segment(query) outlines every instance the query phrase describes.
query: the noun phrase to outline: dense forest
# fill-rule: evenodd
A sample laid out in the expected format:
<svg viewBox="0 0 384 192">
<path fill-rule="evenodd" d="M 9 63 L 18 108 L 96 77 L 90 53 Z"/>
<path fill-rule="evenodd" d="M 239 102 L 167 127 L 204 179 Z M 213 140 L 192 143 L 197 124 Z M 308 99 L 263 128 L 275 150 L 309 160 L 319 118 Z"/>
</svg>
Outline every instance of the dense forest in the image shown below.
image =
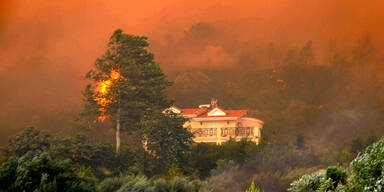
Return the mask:
<svg viewBox="0 0 384 192">
<path fill-rule="evenodd" d="M 175 99 L 176 104 L 183 107 L 193 107 L 206 102 L 212 97 L 218 98 L 220 106 L 224 108 L 243 109 L 249 109 L 250 115 L 266 121 L 262 134 L 270 140 L 275 140 L 293 142 L 297 136 L 302 135 L 310 146 L 322 152 L 328 149 L 347 149 L 353 140 L 363 140 L 375 136 L 383 134 L 384 128 L 382 123 L 383 103 L 382 94 L 384 90 L 382 85 L 380 57 L 371 38 L 367 36 L 361 38 L 353 49 L 349 51 L 339 52 L 335 50 L 322 61 L 317 58 L 312 48 L 313 44 L 310 40 L 300 48 L 283 51 L 271 43 L 266 47 L 262 48 L 261 54 L 257 61 L 251 62 L 245 57 L 243 62 L 238 65 L 222 69 L 218 68 L 191 70 L 173 73 L 172 77 L 174 84 L 169 90 L 171 97 Z"/>
</svg>

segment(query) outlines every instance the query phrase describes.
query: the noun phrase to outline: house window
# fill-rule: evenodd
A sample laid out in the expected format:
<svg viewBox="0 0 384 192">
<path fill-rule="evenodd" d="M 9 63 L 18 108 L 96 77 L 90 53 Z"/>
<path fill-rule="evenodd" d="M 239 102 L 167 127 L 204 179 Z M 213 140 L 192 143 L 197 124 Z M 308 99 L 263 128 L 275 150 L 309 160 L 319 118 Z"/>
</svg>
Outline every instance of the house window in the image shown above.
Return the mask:
<svg viewBox="0 0 384 192">
<path fill-rule="evenodd" d="M 229 121 L 227 121 L 227 125 L 229 125 Z"/>
<path fill-rule="evenodd" d="M 204 124 L 202 123 L 204 122 L 200 122 L 200 125 Z"/>
<path fill-rule="evenodd" d="M 253 128 L 251 127 L 238 127 L 240 128 L 236 128 L 236 136 L 248 136 L 253 135 Z"/>
<path fill-rule="evenodd" d="M 221 128 L 221 136 L 224 137 L 228 136 L 229 134 L 229 128 Z"/>
<path fill-rule="evenodd" d="M 216 128 L 208 128 L 207 131 L 207 136 L 216 136 Z"/>
</svg>

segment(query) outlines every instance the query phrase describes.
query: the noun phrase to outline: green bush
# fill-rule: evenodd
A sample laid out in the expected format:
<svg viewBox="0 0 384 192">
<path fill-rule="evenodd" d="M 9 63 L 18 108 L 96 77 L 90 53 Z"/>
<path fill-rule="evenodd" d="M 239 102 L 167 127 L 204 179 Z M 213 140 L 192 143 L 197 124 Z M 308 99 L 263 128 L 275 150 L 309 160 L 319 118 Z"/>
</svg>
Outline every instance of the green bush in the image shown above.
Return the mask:
<svg viewBox="0 0 384 192">
<path fill-rule="evenodd" d="M 181 177 L 183 175 L 178 166 L 174 164 L 172 164 L 170 168 L 169 168 L 167 172 L 167 176 L 169 179 L 173 179 L 175 177 Z"/>
<path fill-rule="evenodd" d="M 298 180 L 293 182 L 288 190 L 294 192 L 319 191 L 327 191 L 334 190 L 332 191 L 365 192 L 373 191 L 374 192 L 384 191 L 384 139 L 381 139 L 380 141 L 368 147 L 351 162 L 349 170 L 345 170 L 341 168 L 329 167 L 326 171 L 322 170 L 310 175 L 304 175 Z"/>
<path fill-rule="evenodd" d="M 31 153 L 28 154 L 19 158 L 11 157 L 7 161 L 0 165 L 0 191 L 18 192 L 21 191 L 37 191 L 52 192 L 56 191 L 79 192 L 95 191 L 96 180 L 87 169 L 74 170 L 68 161 L 55 161 L 46 153 L 32 157 Z"/>
<path fill-rule="evenodd" d="M 138 176 L 136 177 L 129 177 L 132 179 L 127 179 L 126 182 L 115 192 L 152 192 L 151 187 L 151 185 L 147 178 L 143 176 Z"/>
<path fill-rule="evenodd" d="M 250 185 L 249 189 L 248 189 L 244 192 L 260 192 L 260 189 L 257 189 L 255 186 L 254 182 L 252 182 L 251 187 Z"/>
<path fill-rule="evenodd" d="M 232 139 L 227 142 L 221 145 L 215 145 L 204 143 L 199 143 L 191 147 L 191 151 L 186 158 L 188 163 L 188 168 L 184 168 L 188 173 L 188 169 L 194 171 L 201 177 L 199 178 L 205 178 L 209 176 L 211 171 L 217 167 L 217 162 L 220 160 L 228 161 L 232 161 L 237 164 L 241 165 L 248 161 L 252 154 L 254 154 L 260 147 L 253 142 L 248 141 L 244 139 L 238 142 Z"/>
<path fill-rule="evenodd" d="M 97 187 L 97 191 L 100 192 L 114 192 L 121 188 L 122 185 L 132 179 L 130 178 L 132 177 L 109 177 L 111 178 L 107 178 L 101 182 L 100 183 Z"/>
<path fill-rule="evenodd" d="M 86 136 L 77 135 L 76 137 L 68 138 L 55 138 L 52 142 L 49 152 L 50 155 L 55 159 L 61 160 L 70 159 L 74 165 L 81 167 L 82 166 L 91 167 L 92 171 L 95 173 L 98 178 L 104 178 L 107 176 L 120 174 L 122 172 L 126 172 L 134 163 L 134 153 L 132 149 L 122 145 L 121 150 L 119 155 L 115 155 L 115 148 L 112 144 L 98 143 L 89 143 Z"/>
<path fill-rule="evenodd" d="M 191 152 L 188 154 L 187 159 L 188 167 L 191 171 L 195 171 L 196 174 L 200 176 L 200 178 L 205 178 L 209 176 L 211 170 L 215 168 L 216 168 L 216 163 L 221 157 L 222 159 L 222 154 L 221 150 L 222 146 L 208 144 L 206 143 L 199 143 L 197 144 L 192 146 Z"/>
<path fill-rule="evenodd" d="M 325 170 L 321 170 L 316 172 L 309 175 L 304 175 L 299 179 L 290 184 L 291 185 L 288 191 L 295 192 L 316 192 L 325 187 L 327 188 L 332 185 L 331 179 L 327 180 L 326 177 L 326 172 Z"/>
<path fill-rule="evenodd" d="M 361 154 L 352 161 L 351 166 L 352 177 L 351 180 L 351 191 L 384 191 L 384 139 L 381 139 L 380 141 L 370 146 Z"/>
<path fill-rule="evenodd" d="M 51 136 L 49 134 L 39 130 L 33 127 L 29 127 L 19 134 L 9 140 L 8 145 L 5 149 L 5 153 L 9 156 L 17 156 L 19 157 L 24 155 L 28 152 L 37 155 L 41 153 L 46 152 L 49 150 L 51 144 L 50 141 Z"/>
<path fill-rule="evenodd" d="M 170 190 L 167 191 L 174 192 L 198 192 L 200 191 L 201 183 L 199 180 L 189 180 L 188 178 L 184 177 L 176 177 L 167 182 Z M 160 190 L 160 188 L 155 187 L 154 190 L 155 188 L 154 192 L 164 192 L 166 191 Z"/>
<path fill-rule="evenodd" d="M 338 184 L 345 185 L 347 180 L 347 175 L 346 171 L 340 168 L 334 167 L 329 167 L 326 171 L 326 179 L 331 179 L 333 183 L 333 188 L 331 189 L 335 189 L 338 185 Z"/>
<path fill-rule="evenodd" d="M 202 187 L 202 183 L 198 180 L 193 179 L 184 177 L 174 177 L 173 179 L 167 180 L 163 178 L 155 179 L 148 179 L 144 176 L 123 176 L 121 177 L 109 178 L 100 183 L 98 187 L 97 186 L 97 191 L 102 192 L 116 192 L 114 191 L 121 192 L 199 192 Z"/>
<path fill-rule="evenodd" d="M 129 146 L 122 146 L 119 155 L 115 155 L 115 145 L 104 143 L 90 143 L 85 135 L 78 135 L 74 137 L 66 138 L 60 136 L 54 137 L 31 126 L 16 136 L 10 139 L 8 144 L 3 151 L 5 156 L 14 156 L 19 157 L 24 155 L 28 152 L 31 155 L 38 155 L 44 152 L 49 153 L 50 157 L 56 160 L 71 160 L 73 166 L 80 168 L 82 166 L 91 168 L 93 173 L 99 178 L 105 178 L 106 176 L 115 175 L 115 176 L 128 171 L 134 165 L 135 153 Z M 8 158 L 6 157 L 0 156 L 0 164 Z"/>
</svg>

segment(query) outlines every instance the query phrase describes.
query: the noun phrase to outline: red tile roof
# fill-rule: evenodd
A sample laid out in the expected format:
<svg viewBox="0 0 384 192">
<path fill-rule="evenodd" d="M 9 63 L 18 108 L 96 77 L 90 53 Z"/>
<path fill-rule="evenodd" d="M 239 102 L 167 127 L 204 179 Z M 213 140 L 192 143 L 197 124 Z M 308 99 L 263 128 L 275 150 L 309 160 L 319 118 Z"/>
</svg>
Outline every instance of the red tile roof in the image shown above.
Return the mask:
<svg viewBox="0 0 384 192">
<path fill-rule="evenodd" d="M 209 112 L 203 114 L 198 117 L 240 117 L 247 114 L 247 110 L 224 110 L 220 109 L 226 113 L 226 115 L 222 115 L 208 116 L 208 114 Z"/>
<path fill-rule="evenodd" d="M 208 113 L 213 109 L 205 108 L 188 108 L 184 109 L 180 108 L 176 108 L 180 110 L 182 115 L 196 115 L 196 117 L 239 117 L 243 116 L 247 114 L 247 110 L 225 110 L 221 108 L 218 108 L 221 110 L 225 112 L 226 114 L 227 115 L 222 115 L 208 116 Z M 175 107 L 174 105 L 173 107 Z"/>
<path fill-rule="evenodd" d="M 189 108 L 185 109 L 179 109 L 181 110 L 181 114 L 184 115 L 195 115 L 199 116 L 200 115 L 208 110 L 207 108 Z"/>
</svg>

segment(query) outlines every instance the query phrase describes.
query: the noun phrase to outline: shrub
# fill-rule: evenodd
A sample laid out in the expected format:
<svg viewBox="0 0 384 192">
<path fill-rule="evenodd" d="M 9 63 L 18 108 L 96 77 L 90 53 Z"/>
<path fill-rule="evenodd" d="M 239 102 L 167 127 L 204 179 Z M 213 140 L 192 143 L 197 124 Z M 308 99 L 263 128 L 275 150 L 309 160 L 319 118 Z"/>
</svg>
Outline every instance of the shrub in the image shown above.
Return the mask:
<svg viewBox="0 0 384 192">
<path fill-rule="evenodd" d="M 243 182 L 239 182 L 241 181 L 245 181 L 244 175 L 242 171 L 239 166 L 234 163 L 234 161 L 230 160 L 229 161 L 223 160 L 219 160 L 217 163 L 217 168 L 212 170 L 211 171 L 211 177 L 210 177 L 205 181 L 207 182 L 204 186 L 205 189 L 209 191 L 219 192 L 224 191 L 232 191 L 243 190 L 248 186 L 243 186 Z"/>
<path fill-rule="evenodd" d="M 175 177 L 171 180 L 167 180 L 163 178 L 157 179 L 148 179 L 144 176 L 123 176 L 121 177 L 109 178 L 100 183 L 96 191 L 103 192 L 115 192 L 113 191 L 122 192 L 197 192 L 205 190 L 200 190 L 202 187 L 202 183 L 198 180 L 193 179 L 185 177 Z"/>
<path fill-rule="evenodd" d="M 201 182 L 198 180 L 189 180 L 188 178 L 182 177 L 175 177 L 175 178 L 167 182 L 170 187 L 170 192 L 199 192 L 199 190 L 201 186 Z M 154 192 L 164 192 L 160 190 L 159 190 L 155 188 Z"/>
<path fill-rule="evenodd" d="M 319 190 L 324 184 L 324 183 L 328 183 L 331 182 L 326 179 L 325 170 L 321 170 L 319 171 L 318 171 L 309 175 L 304 175 L 298 180 L 297 180 L 290 184 L 291 185 L 288 191 L 295 192 L 315 192 Z"/>
<path fill-rule="evenodd" d="M 351 166 L 352 175 L 351 182 L 351 191 L 384 191 L 384 175 L 383 171 L 384 163 L 384 139 L 381 139 L 380 141 L 370 146 L 361 154 L 352 161 Z"/>
<path fill-rule="evenodd" d="M 115 192 L 150 192 L 152 191 L 150 188 L 150 183 L 146 177 L 142 176 L 138 176 L 136 177 L 130 176 L 122 186 L 122 187 Z"/>
<path fill-rule="evenodd" d="M 100 192 L 114 192 L 121 188 L 122 185 L 132 179 L 130 178 L 132 177 L 110 177 L 112 178 L 107 178 L 100 183 L 97 187 L 97 191 Z"/>
<path fill-rule="evenodd" d="M 217 162 L 220 160 L 228 161 L 232 161 L 237 164 L 241 165 L 248 161 L 253 153 L 260 147 L 255 143 L 244 139 L 240 141 L 236 141 L 232 139 L 222 145 L 215 145 L 204 143 L 199 143 L 191 147 L 191 151 L 186 158 L 189 165 L 190 170 L 195 170 L 200 177 L 201 178 L 205 178 L 209 176 L 211 170 L 216 168 Z"/>
<path fill-rule="evenodd" d="M 250 185 L 249 189 L 248 189 L 244 192 L 260 192 L 260 189 L 257 189 L 255 186 L 254 182 L 252 182 L 251 187 Z"/>
<path fill-rule="evenodd" d="M 209 176 L 211 170 L 215 168 L 216 168 L 216 162 L 222 157 L 221 150 L 222 146 L 212 145 L 205 143 L 199 143 L 197 144 L 192 146 L 191 152 L 189 153 L 188 158 L 187 156 L 189 166 L 191 169 L 196 171 L 198 176 L 199 175 L 201 178 L 205 178 Z"/>
<path fill-rule="evenodd" d="M 167 176 L 169 179 L 173 179 L 175 177 L 179 177 L 183 175 L 178 166 L 174 164 L 172 164 L 170 168 L 169 168 L 167 172 Z"/>
<path fill-rule="evenodd" d="M 71 159 L 73 164 L 80 167 L 81 166 L 91 167 L 92 171 L 100 178 L 111 175 L 117 175 L 121 172 L 124 172 L 128 170 L 128 168 L 132 166 L 134 162 L 133 160 L 134 158 L 132 149 L 122 145 L 120 154 L 116 156 L 115 152 L 115 148 L 112 144 L 96 143 L 88 143 L 86 136 L 77 135 L 76 137 L 70 138 L 62 138 L 58 137 L 53 140 L 49 152 L 52 157 L 60 160 Z"/>
<path fill-rule="evenodd" d="M 338 185 L 339 184 L 345 185 L 347 180 L 347 175 L 346 171 L 340 168 L 334 167 L 329 167 L 326 171 L 326 177 L 327 179 L 331 179 L 333 183 L 333 189 L 335 189 Z"/>
<path fill-rule="evenodd" d="M 375 192 L 378 191 L 384 191 L 384 139 L 381 139 L 380 141 L 365 149 L 363 153 L 360 154 L 351 162 L 349 172 L 340 168 L 330 167 L 325 171 L 319 171 L 311 175 L 304 175 L 298 180 L 293 182 L 288 190 L 293 192 L 316 191 L 327 191 L 331 190 L 336 191 L 361 192 L 362 191 L 366 192 L 371 191 Z"/>
<path fill-rule="evenodd" d="M 42 131 L 40 131 L 33 127 L 28 127 L 30 128 L 25 129 L 22 133 L 9 140 L 8 145 L 5 150 L 5 153 L 9 156 L 22 156 L 26 154 L 27 152 L 35 154 L 35 155 L 48 151 L 50 147 L 50 135 Z"/>
<path fill-rule="evenodd" d="M 0 191 L 7 191 L 11 192 L 15 191 L 43 191 L 47 192 L 60 191 L 66 191 L 70 192 L 81 191 L 79 192 L 95 191 L 96 179 L 86 169 L 78 170 L 74 170 L 70 165 L 68 161 L 55 161 L 50 158 L 51 157 L 45 153 L 34 157 L 29 152 L 28 154 L 19 158 L 11 157 L 7 161 L 0 165 Z"/>
</svg>

